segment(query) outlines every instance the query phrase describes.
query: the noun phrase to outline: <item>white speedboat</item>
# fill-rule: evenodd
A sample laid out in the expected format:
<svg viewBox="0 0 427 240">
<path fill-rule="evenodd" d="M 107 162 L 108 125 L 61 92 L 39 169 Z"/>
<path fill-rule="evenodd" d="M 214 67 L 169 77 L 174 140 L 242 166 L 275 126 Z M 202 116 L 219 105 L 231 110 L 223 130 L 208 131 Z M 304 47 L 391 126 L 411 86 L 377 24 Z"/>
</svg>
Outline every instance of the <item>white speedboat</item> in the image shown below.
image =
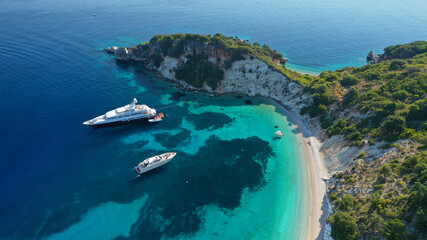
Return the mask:
<svg viewBox="0 0 427 240">
<path fill-rule="evenodd" d="M 276 131 L 275 134 L 279 136 L 283 136 L 284 134 L 280 131 Z"/>
<path fill-rule="evenodd" d="M 135 167 L 135 170 L 140 174 L 144 173 L 148 171 L 161 166 L 169 162 L 176 154 L 176 152 L 167 152 L 169 153 L 164 153 L 144 160 L 143 162 L 139 163 L 137 167 Z"/>
<path fill-rule="evenodd" d="M 147 120 L 150 122 L 155 123 L 153 122 L 158 122 L 162 121 L 162 118 L 158 117 L 160 116 L 155 116 L 154 118 Z"/>
<path fill-rule="evenodd" d="M 145 105 L 137 105 L 137 100 L 135 97 L 130 104 L 115 109 L 110 111 L 105 114 L 84 122 L 83 124 L 88 126 L 95 127 L 104 127 L 121 125 L 136 121 L 145 120 L 149 119 L 157 115 L 156 110 Z"/>
<path fill-rule="evenodd" d="M 159 112 L 157 115 L 147 121 L 154 123 L 155 122 L 159 122 L 163 120 L 162 118 L 164 117 L 163 113 Z"/>
</svg>

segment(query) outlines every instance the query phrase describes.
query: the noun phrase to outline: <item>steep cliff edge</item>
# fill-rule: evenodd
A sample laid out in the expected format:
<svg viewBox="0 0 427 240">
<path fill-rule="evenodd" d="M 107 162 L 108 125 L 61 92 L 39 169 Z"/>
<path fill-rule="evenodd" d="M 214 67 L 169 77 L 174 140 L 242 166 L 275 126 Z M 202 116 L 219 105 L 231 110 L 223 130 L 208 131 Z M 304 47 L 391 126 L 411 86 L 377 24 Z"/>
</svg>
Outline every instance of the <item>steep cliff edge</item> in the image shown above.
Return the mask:
<svg viewBox="0 0 427 240">
<path fill-rule="evenodd" d="M 299 114 L 301 109 L 312 102 L 310 95 L 304 92 L 304 86 L 311 77 L 293 72 L 283 67 L 287 60 L 283 55 L 275 50 L 271 50 L 268 46 L 257 43 L 251 44 L 247 41 L 218 34 L 214 36 L 191 34 L 175 34 L 171 35 L 156 35 L 148 42 L 130 48 L 120 47 L 113 47 L 105 50 L 110 53 L 114 54 L 118 62 L 136 61 L 142 63 L 147 69 L 157 71 L 165 78 L 176 82 L 190 89 L 219 93 L 229 92 L 246 94 L 250 96 L 258 95 L 272 98 L 286 105 L 292 105 L 294 113 Z"/>
</svg>

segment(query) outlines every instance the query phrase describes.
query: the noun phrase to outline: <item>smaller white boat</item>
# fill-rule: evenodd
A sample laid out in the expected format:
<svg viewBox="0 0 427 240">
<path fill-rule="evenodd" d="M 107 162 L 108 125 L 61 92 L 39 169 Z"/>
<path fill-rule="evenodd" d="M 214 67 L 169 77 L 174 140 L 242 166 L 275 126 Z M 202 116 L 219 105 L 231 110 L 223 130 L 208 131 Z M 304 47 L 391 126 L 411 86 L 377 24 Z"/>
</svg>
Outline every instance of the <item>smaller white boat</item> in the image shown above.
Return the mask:
<svg viewBox="0 0 427 240">
<path fill-rule="evenodd" d="M 276 131 L 275 134 L 279 136 L 283 136 L 284 134 L 280 131 Z"/>
<path fill-rule="evenodd" d="M 152 118 L 154 119 L 149 119 L 148 121 L 153 123 L 154 122 L 158 122 L 162 121 L 162 119 L 156 116 L 157 117 Z"/>
<path fill-rule="evenodd" d="M 157 114 L 156 116 L 153 116 L 155 117 L 148 120 L 148 121 L 154 123 L 154 122 L 158 122 L 162 121 L 162 117 L 165 116 L 161 113 Z"/>
<path fill-rule="evenodd" d="M 137 167 L 135 167 L 135 170 L 140 174 L 144 173 L 150 170 L 154 169 L 163 165 L 169 162 L 176 154 L 176 152 L 167 152 L 169 153 L 164 153 L 144 160 L 143 162 L 139 163 Z"/>
</svg>

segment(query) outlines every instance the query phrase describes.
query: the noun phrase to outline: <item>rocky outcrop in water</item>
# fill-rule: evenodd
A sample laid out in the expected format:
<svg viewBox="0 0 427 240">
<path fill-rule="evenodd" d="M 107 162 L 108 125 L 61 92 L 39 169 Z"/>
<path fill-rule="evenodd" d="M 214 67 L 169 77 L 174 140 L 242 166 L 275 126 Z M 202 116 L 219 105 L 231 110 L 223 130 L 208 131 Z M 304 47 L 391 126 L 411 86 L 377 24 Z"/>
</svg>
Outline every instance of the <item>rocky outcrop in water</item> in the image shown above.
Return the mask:
<svg viewBox="0 0 427 240">
<path fill-rule="evenodd" d="M 372 64 L 378 63 L 380 58 L 380 56 L 376 54 L 372 51 L 371 50 L 367 56 L 367 61 L 368 61 Z"/>
</svg>

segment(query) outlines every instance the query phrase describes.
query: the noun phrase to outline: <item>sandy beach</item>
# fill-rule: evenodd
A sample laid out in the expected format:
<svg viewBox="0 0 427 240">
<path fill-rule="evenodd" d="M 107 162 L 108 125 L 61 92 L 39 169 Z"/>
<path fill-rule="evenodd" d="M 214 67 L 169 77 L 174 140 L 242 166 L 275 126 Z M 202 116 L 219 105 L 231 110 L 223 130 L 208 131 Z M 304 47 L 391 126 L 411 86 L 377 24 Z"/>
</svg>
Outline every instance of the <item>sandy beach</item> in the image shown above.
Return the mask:
<svg viewBox="0 0 427 240">
<path fill-rule="evenodd" d="M 325 167 L 323 157 L 320 151 L 321 144 L 318 138 L 316 137 L 303 120 L 298 117 L 286 106 L 280 103 L 279 104 L 284 108 L 288 115 L 297 126 L 298 131 L 301 144 L 301 149 L 305 157 L 306 161 L 309 190 L 309 200 L 310 208 L 308 211 L 309 216 L 308 223 L 308 230 L 305 237 L 302 239 L 313 240 L 324 240 L 325 221 L 328 213 L 328 205 L 326 197 L 326 185 L 325 181 L 328 177 L 327 169 Z"/>
</svg>

